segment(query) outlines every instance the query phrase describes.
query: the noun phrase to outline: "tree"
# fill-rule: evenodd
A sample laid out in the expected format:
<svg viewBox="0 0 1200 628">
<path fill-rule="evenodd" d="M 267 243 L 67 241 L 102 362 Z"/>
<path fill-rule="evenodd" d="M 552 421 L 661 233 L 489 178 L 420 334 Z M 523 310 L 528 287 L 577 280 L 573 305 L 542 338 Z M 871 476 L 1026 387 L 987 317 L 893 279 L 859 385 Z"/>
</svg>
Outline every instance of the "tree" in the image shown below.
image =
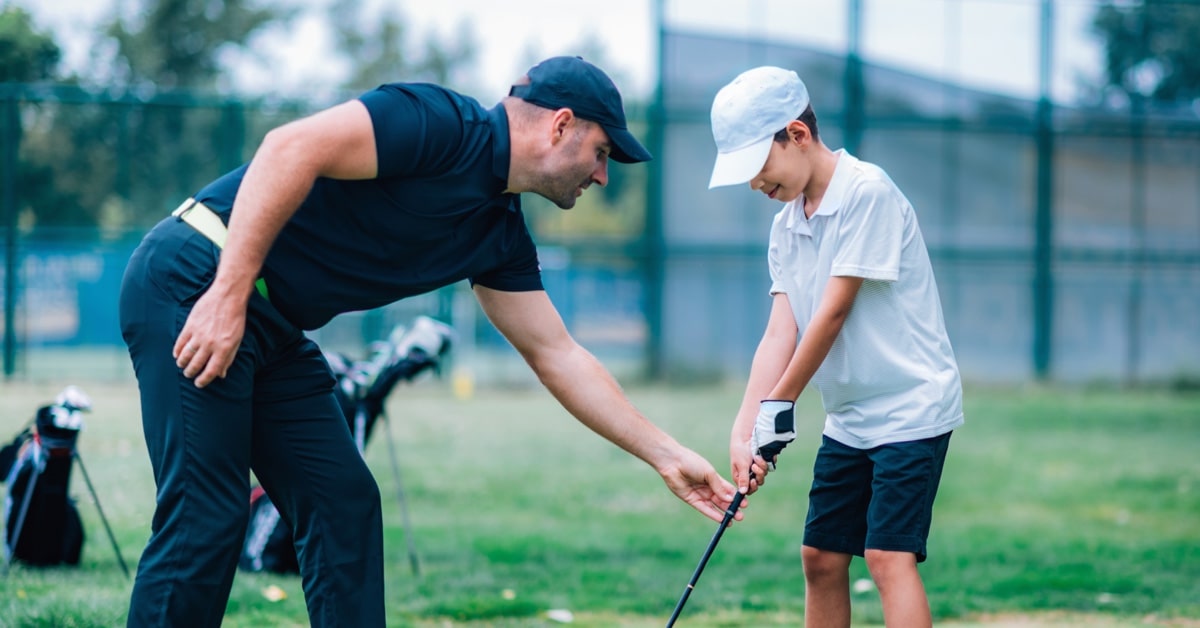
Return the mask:
<svg viewBox="0 0 1200 628">
<path fill-rule="evenodd" d="M 1097 11 L 1092 21 L 1092 31 L 1103 40 L 1105 48 L 1104 79 L 1108 88 L 1116 88 L 1127 94 L 1140 94 L 1160 103 L 1177 103 L 1200 99 L 1200 3 L 1175 0 L 1146 0 L 1136 4 L 1105 2 Z"/>
<path fill-rule="evenodd" d="M 221 51 L 227 47 L 248 48 L 254 37 L 269 25 L 289 19 L 295 14 L 293 10 L 265 4 L 259 0 L 137 0 L 137 10 L 129 15 L 116 14 L 104 31 L 116 44 L 117 58 L 114 79 L 127 85 L 160 89 L 212 89 L 217 87 L 217 79 L 225 69 L 221 63 Z"/>
<path fill-rule="evenodd" d="M 95 154 L 73 155 L 72 160 L 85 162 L 79 171 L 91 179 L 85 187 L 90 195 L 104 194 L 89 205 L 89 222 L 111 227 L 152 224 L 174 205 L 211 179 L 244 161 L 252 147 L 245 108 L 235 98 L 216 95 L 229 70 L 225 63 L 230 51 L 252 52 L 255 38 L 271 27 L 288 22 L 297 12 L 271 0 L 134 0 L 118 9 L 101 31 L 114 43 L 110 87 L 124 87 L 132 96 L 98 107 L 89 126 L 100 130 L 100 136 L 86 128 L 75 128 L 77 153 L 97 152 L 117 156 L 114 164 L 97 160 Z"/>
<path fill-rule="evenodd" d="M 0 12 L 0 83 L 31 83 L 55 79 L 62 51 L 50 34 L 37 28 L 28 12 L 19 7 L 5 6 Z M 38 140 L 39 133 L 26 133 L 22 127 L 21 104 L 17 98 L 5 103 L 4 115 L 0 121 L 3 125 L 4 149 L 9 150 L 9 143 L 16 148 L 18 156 L 14 181 L 3 181 L 4 186 L 13 185 L 17 195 L 17 205 L 14 209 L 21 218 L 20 222 L 27 223 L 33 221 L 33 208 L 45 203 L 61 204 L 63 194 L 52 185 L 53 171 L 49 164 L 28 157 L 28 145 Z M 44 112 L 33 110 L 24 118 L 38 121 L 44 117 Z M 10 116 L 9 107 L 20 108 Z"/>
<path fill-rule="evenodd" d="M 61 50 L 50 34 L 41 32 L 34 26 L 30 14 L 22 8 L 6 5 L 0 12 L 0 82 L 24 83 L 48 80 L 54 77 L 61 57 Z"/>
<path fill-rule="evenodd" d="M 331 6 L 328 13 L 337 51 L 352 62 L 351 73 L 343 85 L 346 89 L 359 91 L 372 88 L 382 83 L 400 81 L 425 81 L 453 86 L 462 79 L 462 73 L 474 63 L 477 47 L 474 34 L 467 23 L 460 24 L 456 35 L 446 41 L 432 35 L 415 44 L 403 19 L 393 11 L 383 10 L 377 15 L 370 15 L 364 11 L 363 3 L 353 0 L 336 0 Z"/>
</svg>

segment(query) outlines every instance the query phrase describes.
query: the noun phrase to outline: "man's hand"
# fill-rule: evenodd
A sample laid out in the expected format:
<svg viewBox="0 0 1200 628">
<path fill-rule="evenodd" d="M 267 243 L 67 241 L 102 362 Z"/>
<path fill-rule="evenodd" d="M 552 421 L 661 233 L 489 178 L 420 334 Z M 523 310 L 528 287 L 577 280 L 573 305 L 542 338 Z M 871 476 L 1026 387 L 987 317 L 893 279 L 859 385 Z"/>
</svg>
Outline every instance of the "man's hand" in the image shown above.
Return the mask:
<svg viewBox="0 0 1200 628">
<path fill-rule="evenodd" d="M 197 388 L 203 388 L 216 378 L 225 376 L 236 355 L 244 333 L 247 311 L 247 296 L 239 297 L 221 290 L 215 284 L 196 301 L 174 346 L 173 351 L 177 366 L 182 369 L 185 377 L 193 378 Z"/>
<path fill-rule="evenodd" d="M 755 457 L 761 459 L 766 465 L 765 471 L 774 471 L 777 455 L 791 442 L 795 439 L 794 402 L 783 400 L 762 400 L 751 439 L 751 450 Z"/>
<path fill-rule="evenodd" d="M 716 522 L 721 522 L 735 495 L 735 489 L 733 485 L 719 476 L 714 467 L 705 459 L 691 450 L 681 447 L 680 457 L 673 462 L 673 466 L 669 466 L 659 469 L 665 483 L 674 494 L 703 514 Z M 743 513 L 739 510 L 734 517 L 738 521 L 743 520 Z M 742 508 L 747 504 L 743 500 Z"/>
</svg>

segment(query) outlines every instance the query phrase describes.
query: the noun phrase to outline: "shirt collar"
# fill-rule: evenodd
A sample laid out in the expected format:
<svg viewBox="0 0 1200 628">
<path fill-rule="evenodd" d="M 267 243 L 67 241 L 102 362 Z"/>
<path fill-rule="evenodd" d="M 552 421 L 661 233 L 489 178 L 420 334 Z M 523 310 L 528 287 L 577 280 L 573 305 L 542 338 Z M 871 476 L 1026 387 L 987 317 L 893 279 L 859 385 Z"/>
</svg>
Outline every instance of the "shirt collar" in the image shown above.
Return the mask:
<svg viewBox="0 0 1200 628">
<path fill-rule="evenodd" d="M 492 167 L 492 172 L 495 177 L 500 180 L 499 189 L 503 190 L 507 188 L 511 162 L 511 145 L 507 114 L 502 103 L 499 103 L 488 112 L 492 133 L 493 162 Z M 515 199 L 510 199 L 509 209 L 514 211 L 520 207 L 512 200 L 520 198 L 518 194 L 509 194 Z"/>
<path fill-rule="evenodd" d="M 783 210 L 788 230 L 799 234 L 812 234 L 808 224 L 809 220 L 818 216 L 829 216 L 835 214 L 840 208 L 843 202 L 849 181 L 852 162 L 857 160 L 843 149 L 839 149 L 834 153 L 838 158 L 834 171 L 818 209 L 811 218 L 806 218 L 803 211 L 804 199 L 803 194 L 796 199 L 788 203 Z"/>
</svg>

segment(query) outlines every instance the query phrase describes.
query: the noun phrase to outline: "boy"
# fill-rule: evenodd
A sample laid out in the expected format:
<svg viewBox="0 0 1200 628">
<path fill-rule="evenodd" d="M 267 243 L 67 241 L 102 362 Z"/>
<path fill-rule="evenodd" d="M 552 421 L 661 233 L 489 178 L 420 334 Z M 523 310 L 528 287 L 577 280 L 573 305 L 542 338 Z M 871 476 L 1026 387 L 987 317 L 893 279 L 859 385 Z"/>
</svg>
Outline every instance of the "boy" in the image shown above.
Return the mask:
<svg viewBox="0 0 1200 628">
<path fill-rule="evenodd" d="M 802 551 L 806 585 L 806 626 L 850 626 L 849 566 L 852 556 L 864 556 L 881 597 L 885 621 L 890 626 L 930 626 L 931 612 L 916 565 L 925 560 L 932 509 L 951 431 L 963 423 L 960 376 L 945 327 L 930 261 L 912 206 L 884 171 L 841 150 L 833 151 L 822 144 L 806 87 L 796 73 L 776 67 L 758 67 L 742 74 L 719 91 L 712 106 L 712 126 L 718 152 L 709 188 L 742 183 L 785 204 L 772 223 L 768 256 L 773 304 L 768 324 L 754 356 L 744 398 L 731 432 L 731 462 L 734 482 L 745 493 L 754 493 L 774 467 L 775 454 L 796 436 L 794 431 L 776 434 L 775 424 L 789 425 L 796 398 L 810 382 L 819 389 L 827 416 L 815 465 Z"/>
</svg>

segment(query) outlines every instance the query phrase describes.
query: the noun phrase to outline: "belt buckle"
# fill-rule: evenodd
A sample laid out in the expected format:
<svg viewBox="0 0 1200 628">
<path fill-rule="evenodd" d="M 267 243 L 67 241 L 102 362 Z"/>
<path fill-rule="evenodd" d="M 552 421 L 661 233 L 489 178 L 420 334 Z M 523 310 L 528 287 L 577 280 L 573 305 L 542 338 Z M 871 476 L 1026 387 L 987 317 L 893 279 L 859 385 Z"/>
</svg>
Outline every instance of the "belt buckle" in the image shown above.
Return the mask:
<svg viewBox="0 0 1200 628">
<path fill-rule="evenodd" d="M 199 202 L 190 197 L 182 203 L 177 209 L 172 212 L 172 215 L 176 217 L 180 220 L 184 220 L 186 215 L 199 205 Z"/>
</svg>

